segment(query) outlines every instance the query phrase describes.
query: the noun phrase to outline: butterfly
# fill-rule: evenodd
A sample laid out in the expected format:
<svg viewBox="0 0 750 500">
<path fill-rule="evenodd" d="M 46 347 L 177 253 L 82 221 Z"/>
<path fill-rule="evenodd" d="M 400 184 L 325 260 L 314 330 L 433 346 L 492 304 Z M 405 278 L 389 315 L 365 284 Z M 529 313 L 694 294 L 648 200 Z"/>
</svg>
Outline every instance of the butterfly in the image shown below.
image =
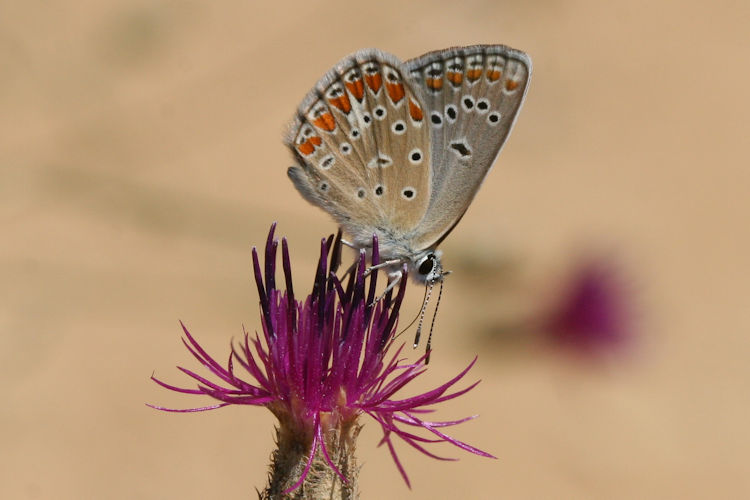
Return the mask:
<svg viewBox="0 0 750 500">
<path fill-rule="evenodd" d="M 328 212 L 340 225 L 354 248 L 371 248 L 373 234 L 377 235 L 382 263 L 391 278 L 391 286 L 401 279 L 403 265 L 418 282 L 431 284 L 443 281 L 442 253 L 436 249 L 464 215 L 509 135 L 525 97 L 532 70 L 531 60 L 525 53 L 502 45 L 477 45 L 434 51 L 405 62 L 379 49 L 362 49 L 344 58 L 322 77 L 300 104 L 285 139 L 298 165 L 288 168 L 288 175 L 296 188 L 306 200 Z"/>
</svg>

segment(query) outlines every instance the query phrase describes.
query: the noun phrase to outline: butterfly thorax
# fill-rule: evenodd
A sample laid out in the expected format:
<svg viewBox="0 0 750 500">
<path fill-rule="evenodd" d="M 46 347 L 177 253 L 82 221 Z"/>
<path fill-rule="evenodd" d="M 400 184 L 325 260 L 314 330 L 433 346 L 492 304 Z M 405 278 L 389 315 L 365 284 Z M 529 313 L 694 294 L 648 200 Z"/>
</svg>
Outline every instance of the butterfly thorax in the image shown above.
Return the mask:
<svg viewBox="0 0 750 500">
<path fill-rule="evenodd" d="M 441 260 L 442 252 L 435 249 L 415 249 L 409 243 L 409 237 L 393 235 L 388 231 L 376 230 L 374 234 L 378 235 L 380 263 L 391 263 L 384 268 L 391 279 L 401 277 L 405 264 L 409 276 L 419 283 L 434 283 L 442 281 L 444 275 Z M 354 238 L 353 246 L 370 250 L 372 242 L 372 236 L 366 240 Z"/>
</svg>

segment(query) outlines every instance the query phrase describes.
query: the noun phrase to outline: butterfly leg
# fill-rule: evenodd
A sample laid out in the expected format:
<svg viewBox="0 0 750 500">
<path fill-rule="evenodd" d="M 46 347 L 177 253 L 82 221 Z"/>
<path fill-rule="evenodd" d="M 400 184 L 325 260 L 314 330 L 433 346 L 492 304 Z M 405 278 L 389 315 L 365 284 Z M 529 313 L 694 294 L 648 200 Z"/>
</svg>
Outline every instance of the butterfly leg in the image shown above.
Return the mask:
<svg viewBox="0 0 750 500">
<path fill-rule="evenodd" d="M 393 260 L 388 260 L 372 266 L 366 269 L 365 276 L 369 275 L 372 271 L 402 263 L 403 261 L 400 259 L 391 259 Z M 398 270 L 399 279 L 400 281 L 401 272 L 402 271 Z"/>
<path fill-rule="evenodd" d="M 369 267 L 365 271 L 365 276 L 368 276 L 373 271 L 404 262 L 400 259 L 391 259 Z M 361 248 L 346 240 L 340 239 L 342 244 L 351 248 L 359 250 Z M 352 268 L 356 268 L 356 263 L 343 275 L 346 276 L 355 269 Z M 399 273 L 400 276 L 400 270 Z"/>
<path fill-rule="evenodd" d="M 399 284 L 403 277 L 403 274 L 401 270 L 399 270 L 389 274 L 389 282 L 386 288 L 380 296 L 373 301 L 376 303 L 381 300 L 392 290 Z M 395 262 L 400 262 L 399 260 Z"/>
</svg>

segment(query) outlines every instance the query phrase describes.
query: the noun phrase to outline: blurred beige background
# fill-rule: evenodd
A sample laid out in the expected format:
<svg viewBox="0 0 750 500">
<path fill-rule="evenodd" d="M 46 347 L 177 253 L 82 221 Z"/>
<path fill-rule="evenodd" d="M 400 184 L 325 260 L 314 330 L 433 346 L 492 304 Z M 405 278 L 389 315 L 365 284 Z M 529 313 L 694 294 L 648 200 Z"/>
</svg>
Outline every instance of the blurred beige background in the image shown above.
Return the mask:
<svg viewBox="0 0 750 500">
<path fill-rule="evenodd" d="M 436 355 L 422 387 L 445 380 L 481 352 L 469 379 L 483 379 L 478 389 L 438 413 L 446 419 L 479 412 L 480 419 L 456 428 L 453 434 L 500 457 L 493 461 L 443 448 L 458 463 L 438 462 L 399 446 L 414 487 L 408 491 L 385 449 L 375 449 L 380 429 L 367 423 L 360 445 L 363 498 L 682 499 L 750 497 L 748 252 L 748 103 L 749 4 L 745 2 L 464 1 L 460 2 L 233 2 L 86 0 L 75 2 L 4 2 L 0 7 L 0 382 L 4 401 L 0 416 L 0 498 L 253 498 L 253 487 L 263 488 L 274 420 L 264 409 L 236 408 L 191 415 L 164 414 L 145 407 L 144 401 L 186 408 L 203 402 L 169 393 L 149 381 L 152 370 L 171 383 L 187 382 L 173 366 L 197 367 L 181 345 L 178 318 L 221 360 L 231 338 L 258 326 L 256 293 L 251 281 L 250 246 L 262 243 L 273 219 L 290 239 L 299 290 L 307 288 L 319 238 L 335 230 L 327 215 L 303 202 L 284 175 L 290 160 L 279 139 L 300 98 L 333 63 L 358 48 L 375 45 L 404 59 L 451 45 L 501 42 L 526 51 L 534 58 L 534 79 L 522 114 L 498 164 L 461 224 L 443 245 L 446 266 L 456 271 L 447 283 L 435 338 Z M 638 305 L 638 342 L 629 354 L 586 365 L 555 352 L 493 341 L 493 332 L 529 299 L 542 295 L 579 250 L 596 247 L 612 253 L 628 272 Z M 422 295 L 413 289 L 411 312 Z M 509 280 L 503 266 L 516 268 Z"/>
</svg>

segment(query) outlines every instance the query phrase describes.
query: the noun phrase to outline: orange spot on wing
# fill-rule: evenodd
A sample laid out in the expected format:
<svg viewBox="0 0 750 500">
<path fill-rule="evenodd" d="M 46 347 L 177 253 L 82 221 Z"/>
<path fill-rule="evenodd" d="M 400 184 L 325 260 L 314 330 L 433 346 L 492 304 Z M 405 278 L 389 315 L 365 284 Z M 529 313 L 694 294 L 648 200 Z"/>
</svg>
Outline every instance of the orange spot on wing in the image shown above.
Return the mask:
<svg viewBox="0 0 750 500">
<path fill-rule="evenodd" d="M 336 123 L 331 113 L 327 112 L 321 115 L 313 122 L 315 126 L 321 129 L 325 130 L 329 132 L 334 131 L 336 127 Z"/>
<path fill-rule="evenodd" d="M 426 80 L 426 85 L 431 89 L 435 90 L 439 90 L 443 87 L 443 82 L 442 78 L 436 78 L 428 77 Z"/>
<path fill-rule="evenodd" d="M 304 142 L 304 143 L 297 145 L 297 148 L 300 153 L 304 155 L 308 155 L 314 152 L 314 146 L 312 146 L 309 142 L 309 141 Z"/>
<path fill-rule="evenodd" d="M 346 86 L 349 91 L 357 100 L 357 101 L 361 101 L 364 95 L 364 85 L 362 79 L 358 79 L 352 82 L 346 82 Z"/>
<path fill-rule="evenodd" d="M 329 99 L 329 103 L 337 108 L 346 114 L 350 112 L 351 108 L 351 104 L 349 99 L 347 95 L 344 94 L 339 97 L 333 99 Z"/>
<path fill-rule="evenodd" d="M 423 118 L 423 112 L 417 103 L 410 99 L 409 104 L 409 110 L 411 118 L 415 121 L 421 121 Z"/>
<path fill-rule="evenodd" d="M 502 72 L 500 70 L 496 69 L 489 69 L 487 72 L 487 78 L 491 81 L 497 81 L 502 76 Z"/>
<path fill-rule="evenodd" d="M 376 73 L 368 76 L 367 73 L 364 78 L 369 88 L 376 94 L 380 89 L 382 84 L 382 77 L 380 73 Z"/>
<path fill-rule="evenodd" d="M 391 100 L 395 104 L 401 101 L 405 94 L 404 88 L 403 84 L 399 83 L 392 83 L 386 82 L 386 89 Z"/>
<path fill-rule="evenodd" d="M 463 78 L 463 74 L 458 72 L 446 72 L 446 77 L 450 82 L 456 86 L 457 86 L 461 85 Z"/>
<path fill-rule="evenodd" d="M 481 76 L 482 69 L 468 69 L 466 75 L 468 80 L 473 81 L 471 82 L 478 80 Z"/>
<path fill-rule="evenodd" d="M 519 85 L 519 82 L 512 80 L 508 79 L 505 83 L 505 87 L 507 91 L 512 91 L 516 89 Z"/>
<path fill-rule="evenodd" d="M 296 146 L 299 152 L 306 156 L 312 154 L 315 150 L 316 146 L 320 146 L 322 143 L 321 137 L 317 136 L 311 136 L 308 140 Z"/>
</svg>

